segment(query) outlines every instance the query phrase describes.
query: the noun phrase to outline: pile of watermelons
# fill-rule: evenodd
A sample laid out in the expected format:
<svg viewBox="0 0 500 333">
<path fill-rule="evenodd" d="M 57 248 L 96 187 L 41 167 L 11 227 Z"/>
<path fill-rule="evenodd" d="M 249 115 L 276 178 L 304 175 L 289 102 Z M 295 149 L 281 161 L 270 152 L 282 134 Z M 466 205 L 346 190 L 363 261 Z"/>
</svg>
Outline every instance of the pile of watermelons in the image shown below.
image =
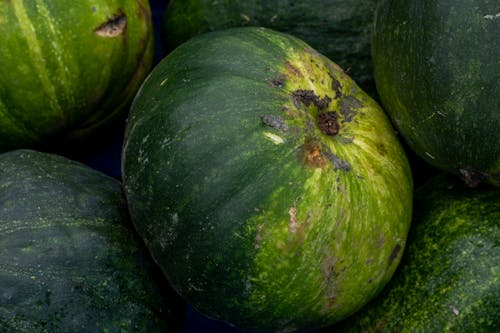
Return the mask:
<svg viewBox="0 0 500 333">
<path fill-rule="evenodd" d="M 500 332 L 500 3 L 496 0 L 343 0 L 321 1 L 265 0 L 172 0 L 168 2 L 140 0 L 0 0 L 0 332 Z"/>
</svg>

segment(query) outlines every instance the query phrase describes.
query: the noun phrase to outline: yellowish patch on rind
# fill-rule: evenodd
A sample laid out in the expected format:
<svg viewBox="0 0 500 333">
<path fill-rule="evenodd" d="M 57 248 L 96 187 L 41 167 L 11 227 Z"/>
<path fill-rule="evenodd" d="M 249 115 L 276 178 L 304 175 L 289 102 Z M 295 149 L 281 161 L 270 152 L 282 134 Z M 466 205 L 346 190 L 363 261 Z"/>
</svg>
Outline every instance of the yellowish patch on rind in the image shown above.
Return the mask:
<svg viewBox="0 0 500 333">
<path fill-rule="evenodd" d="M 264 132 L 264 136 L 269 140 L 275 144 L 281 144 L 285 142 L 283 138 L 275 134 L 268 132 Z"/>
<path fill-rule="evenodd" d="M 296 169 L 298 180 L 306 173 L 309 177 L 300 184 L 302 192 L 286 209 L 274 206 L 290 184 L 279 187 L 267 201 L 272 204 L 258 211 L 248 223 L 250 233 L 256 234 L 255 275 L 248 278 L 251 284 L 261 286 L 251 294 L 251 302 L 257 305 L 264 301 L 275 306 L 276 313 L 281 313 L 280 307 L 294 302 L 298 296 L 278 291 L 303 290 L 304 309 L 308 309 L 310 319 L 317 315 L 330 324 L 346 317 L 365 300 L 372 298 L 391 276 L 400 257 L 393 249 L 403 247 L 408 229 L 411 212 L 411 175 L 405 155 L 388 120 L 380 107 L 357 86 L 342 69 L 313 50 L 306 48 L 301 51 L 291 52 L 282 67 L 280 75 L 270 89 L 281 89 L 290 97 L 282 109 L 282 115 L 287 128 L 287 141 L 297 146 L 297 164 L 303 166 Z M 336 135 L 328 135 L 321 131 L 317 123 L 317 115 L 322 112 L 334 112 L 338 115 L 339 129 Z M 376 241 L 384 237 L 384 247 Z M 307 314 L 295 313 L 298 318 Z M 256 233 L 252 226 L 258 226 Z"/>
</svg>

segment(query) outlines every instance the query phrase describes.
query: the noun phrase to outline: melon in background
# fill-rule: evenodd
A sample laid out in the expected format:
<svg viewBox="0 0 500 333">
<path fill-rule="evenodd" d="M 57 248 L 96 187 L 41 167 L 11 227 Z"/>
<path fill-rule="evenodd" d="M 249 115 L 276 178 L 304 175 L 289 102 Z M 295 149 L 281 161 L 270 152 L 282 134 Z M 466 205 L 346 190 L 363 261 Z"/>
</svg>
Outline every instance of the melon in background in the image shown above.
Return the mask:
<svg viewBox="0 0 500 333">
<path fill-rule="evenodd" d="M 0 155 L 0 332 L 145 332 L 181 332 L 184 314 L 184 305 L 167 284 L 131 225 L 121 185 L 118 181 L 88 167 L 60 156 L 26 150 L 15 150 Z"/>
<path fill-rule="evenodd" d="M 127 111 L 131 100 L 151 67 L 153 56 L 153 36 L 150 7 L 148 0 L 82 0 L 69 2 L 61 0 L 41 1 L 0 1 L 0 152 L 18 148 L 34 148 L 52 149 L 74 142 L 82 144 Z"/>
</svg>

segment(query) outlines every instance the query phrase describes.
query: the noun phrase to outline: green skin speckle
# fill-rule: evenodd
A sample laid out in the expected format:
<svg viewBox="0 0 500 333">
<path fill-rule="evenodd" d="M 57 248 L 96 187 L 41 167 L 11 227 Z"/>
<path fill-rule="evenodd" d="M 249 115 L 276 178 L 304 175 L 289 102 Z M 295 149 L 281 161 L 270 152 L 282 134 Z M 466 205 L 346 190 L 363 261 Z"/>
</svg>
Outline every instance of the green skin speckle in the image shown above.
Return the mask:
<svg viewBox="0 0 500 333">
<path fill-rule="evenodd" d="M 433 166 L 460 176 L 472 187 L 484 181 L 500 187 L 500 111 L 499 107 L 500 85 L 499 38 L 500 22 L 497 15 L 500 11 L 500 3 L 496 0 L 459 0 L 455 1 L 437 0 L 384 0 L 379 2 L 372 37 L 372 53 L 377 90 L 384 107 L 402 136 L 416 153 Z"/>
<path fill-rule="evenodd" d="M 19 150 L 0 154 L 0 275 L 0 331 L 17 333 L 86 332 L 179 332 L 182 315 L 183 304 L 165 286 L 161 286 L 163 279 L 140 240 L 136 236 L 128 217 L 125 199 L 119 182 L 85 166 L 59 156 L 24 150 Z"/>
<path fill-rule="evenodd" d="M 372 74 L 372 67 L 370 53 L 370 37 L 376 5 L 376 0 L 332 0 L 326 1 L 304 0 L 300 1 L 280 0 L 261 0 L 245 1 L 223 0 L 170 0 L 162 21 L 162 36 L 167 50 L 172 50 L 193 36 L 206 32 L 234 27 L 257 26 L 266 27 L 293 35 L 301 39 L 348 71 L 350 76 L 367 92 L 372 96 L 376 95 Z"/>
<path fill-rule="evenodd" d="M 149 3 L 143 0 L 79 1 L 68 5 L 68 1 L 33 1 L 21 0 L 0 2 L 0 112 L 0 152 L 17 148 L 36 147 L 53 148 L 66 141 L 78 141 L 88 137 L 114 120 L 125 111 L 151 66 L 153 54 L 153 38 Z"/>
<path fill-rule="evenodd" d="M 500 249 L 498 241 L 500 237 L 500 191 L 490 188 L 482 188 L 475 190 L 467 188 L 456 179 L 449 176 L 439 176 L 417 190 L 414 209 L 415 215 L 408 239 L 406 250 L 400 265 L 394 276 L 379 297 L 371 303 L 363 310 L 341 324 L 328 329 L 323 332 L 464 332 L 497 332 L 500 327 L 500 271 Z"/>
<path fill-rule="evenodd" d="M 372 298 L 390 278 L 399 261 L 400 253 L 393 255 L 394 249 L 404 247 L 412 209 L 412 181 L 406 157 L 388 120 L 378 105 L 369 97 L 336 65 L 296 38 L 263 28 L 240 28 L 216 32 L 194 38 L 174 51 L 160 63 L 145 82 L 133 105 L 127 127 L 123 153 L 124 184 L 134 224 L 171 283 L 185 298 L 206 315 L 248 329 L 289 331 L 328 325 L 350 314 Z M 339 132 L 334 135 L 324 134 L 336 126 Z"/>
</svg>

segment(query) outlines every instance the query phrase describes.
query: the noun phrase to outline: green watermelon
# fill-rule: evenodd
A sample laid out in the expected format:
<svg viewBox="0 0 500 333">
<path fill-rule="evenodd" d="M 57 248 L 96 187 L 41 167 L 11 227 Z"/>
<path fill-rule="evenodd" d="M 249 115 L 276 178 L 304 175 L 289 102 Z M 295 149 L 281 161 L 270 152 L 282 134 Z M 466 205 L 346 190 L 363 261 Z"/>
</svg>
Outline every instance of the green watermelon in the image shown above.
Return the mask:
<svg viewBox="0 0 500 333">
<path fill-rule="evenodd" d="M 183 314 L 183 304 L 165 284 L 163 277 L 152 260 L 142 242 L 136 235 L 130 222 L 121 185 L 118 181 L 84 165 L 59 156 L 27 150 L 15 150 L 0 155 L 0 331 L 12 333 L 95 332 L 180 332 Z"/>
<path fill-rule="evenodd" d="M 338 64 L 367 92 L 375 96 L 375 87 L 372 74 L 372 66 L 370 54 L 370 37 L 376 5 L 376 0 L 333 0 L 328 1 L 306 0 L 299 1 L 287 0 L 264 0 L 244 1 L 222 0 L 215 1 L 209 0 L 170 0 L 164 14 L 161 28 L 163 43 L 169 52 L 190 38 L 201 33 L 234 27 L 251 26 L 261 26 L 291 34 L 303 40 Z"/>
<path fill-rule="evenodd" d="M 372 38 L 372 54 L 374 65 L 374 77 L 381 102 L 398 130 L 411 148 L 426 161 L 435 167 L 461 176 L 470 186 L 476 186 L 483 181 L 500 186 L 500 60 L 500 2 L 496 0 L 381 0 L 378 5 Z"/>
<path fill-rule="evenodd" d="M 63 0 L 53 0 L 27 1 L 0 1 L 0 151 L 29 147 L 52 149 L 67 142 L 80 142 L 86 140 L 127 111 L 131 100 L 151 67 L 153 56 L 153 34 L 149 2 L 145 0 L 83 0 L 70 2 Z"/>
<path fill-rule="evenodd" d="M 492 188 L 484 188 L 472 190 L 450 176 L 438 176 L 419 188 L 416 192 L 414 210 L 415 214 L 402 261 L 393 278 L 378 298 L 357 314 L 340 325 L 330 328 L 324 332 L 478 332 L 498 332 L 500 328 L 500 224 L 500 190 Z"/>
<path fill-rule="evenodd" d="M 377 294 L 393 274 L 403 250 L 411 217 L 413 188 L 409 165 L 393 129 L 381 108 L 352 81 L 341 68 L 297 38 L 265 28 L 246 27 L 229 29 L 197 36 L 179 47 L 159 63 L 144 83 L 134 101 L 127 124 L 122 158 L 123 181 L 133 223 L 154 257 L 175 289 L 193 306 L 208 317 L 224 321 L 240 328 L 269 331 L 289 331 L 329 325 L 353 313 Z"/>
</svg>

